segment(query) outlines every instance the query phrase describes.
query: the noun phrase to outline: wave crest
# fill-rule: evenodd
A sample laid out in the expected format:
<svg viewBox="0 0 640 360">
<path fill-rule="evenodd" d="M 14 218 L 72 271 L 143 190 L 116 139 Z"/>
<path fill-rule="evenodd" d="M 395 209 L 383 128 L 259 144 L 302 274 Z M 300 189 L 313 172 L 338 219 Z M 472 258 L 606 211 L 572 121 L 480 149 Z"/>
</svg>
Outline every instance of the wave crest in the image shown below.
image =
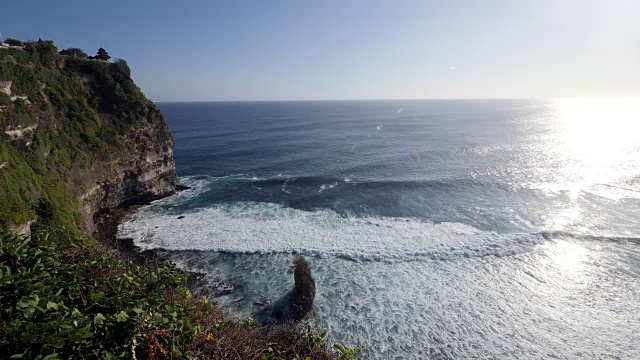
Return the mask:
<svg viewBox="0 0 640 360">
<path fill-rule="evenodd" d="M 413 261 L 425 259 L 446 260 L 462 257 L 506 256 L 524 252 L 545 241 L 543 234 L 512 234 L 506 235 L 482 231 L 471 226 L 459 223 L 435 223 L 405 218 L 344 217 L 331 210 L 303 211 L 271 203 L 238 202 L 181 214 L 163 207 L 146 207 L 131 215 L 119 228 L 119 236 L 133 239 L 136 245 L 144 249 L 160 248 L 173 251 L 186 250 L 199 250 L 241 253 L 264 253 L 285 252 L 316 256 L 333 256 L 358 261 Z"/>
</svg>

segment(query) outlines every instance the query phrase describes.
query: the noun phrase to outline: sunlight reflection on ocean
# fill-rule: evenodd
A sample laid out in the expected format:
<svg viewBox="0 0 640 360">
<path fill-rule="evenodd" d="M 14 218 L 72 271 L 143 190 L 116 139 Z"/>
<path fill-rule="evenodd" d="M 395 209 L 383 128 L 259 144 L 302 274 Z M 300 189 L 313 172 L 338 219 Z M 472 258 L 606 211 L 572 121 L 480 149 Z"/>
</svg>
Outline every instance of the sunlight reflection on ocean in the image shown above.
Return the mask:
<svg viewBox="0 0 640 360">
<path fill-rule="evenodd" d="M 614 185 L 630 177 L 637 176 L 640 168 L 640 150 L 638 142 L 638 134 L 640 134 L 640 98 L 614 98 L 608 99 L 579 98 L 575 99 L 559 99 L 554 101 L 556 115 L 555 119 L 559 128 L 558 152 L 566 154 L 566 165 L 561 174 L 576 184 L 572 191 L 579 191 L 597 185 Z M 623 189 L 621 190 L 638 191 L 640 188 Z"/>
</svg>

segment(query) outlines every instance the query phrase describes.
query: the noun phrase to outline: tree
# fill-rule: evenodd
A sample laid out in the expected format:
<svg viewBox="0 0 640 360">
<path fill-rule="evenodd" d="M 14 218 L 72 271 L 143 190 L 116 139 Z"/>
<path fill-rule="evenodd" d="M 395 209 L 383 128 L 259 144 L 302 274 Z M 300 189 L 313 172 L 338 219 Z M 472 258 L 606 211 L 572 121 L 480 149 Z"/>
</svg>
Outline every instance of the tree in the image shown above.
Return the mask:
<svg viewBox="0 0 640 360">
<path fill-rule="evenodd" d="M 60 51 L 59 55 L 65 55 L 77 57 L 82 58 L 87 58 L 88 56 L 84 51 L 78 48 L 70 48 Z"/>
<path fill-rule="evenodd" d="M 107 61 L 111 58 L 108 54 L 106 50 L 103 48 L 99 48 L 97 54 L 94 58 L 100 60 Z"/>
<path fill-rule="evenodd" d="M 23 46 L 23 43 L 20 41 L 15 39 L 9 38 L 8 37 L 5 41 L 5 43 L 11 46 Z"/>
</svg>

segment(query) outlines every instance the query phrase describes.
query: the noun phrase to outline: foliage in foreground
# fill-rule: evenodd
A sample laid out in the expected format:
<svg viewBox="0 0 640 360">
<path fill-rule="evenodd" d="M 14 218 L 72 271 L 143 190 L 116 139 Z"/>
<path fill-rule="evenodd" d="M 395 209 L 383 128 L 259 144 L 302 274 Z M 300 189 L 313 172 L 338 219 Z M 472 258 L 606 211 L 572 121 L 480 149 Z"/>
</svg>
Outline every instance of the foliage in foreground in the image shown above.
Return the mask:
<svg viewBox="0 0 640 360">
<path fill-rule="evenodd" d="M 354 359 L 357 351 L 338 345 L 331 349 L 324 338 L 326 331 L 320 331 L 308 323 L 276 327 L 262 327 L 250 319 L 231 319 L 205 298 L 195 299 L 186 287 L 186 275 L 167 262 L 143 265 L 136 265 L 122 258 L 115 252 L 105 248 L 92 239 L 70 235 L 58 238 L 45 233 L 34 234 L 31 238 L 13 235 L 0 231 L 0 353 L 7 357 L 31 359 L 135 358 L 140 359 L 174 358 L 179 359 L 208 358 L 259 359 Z"/>
</svg>

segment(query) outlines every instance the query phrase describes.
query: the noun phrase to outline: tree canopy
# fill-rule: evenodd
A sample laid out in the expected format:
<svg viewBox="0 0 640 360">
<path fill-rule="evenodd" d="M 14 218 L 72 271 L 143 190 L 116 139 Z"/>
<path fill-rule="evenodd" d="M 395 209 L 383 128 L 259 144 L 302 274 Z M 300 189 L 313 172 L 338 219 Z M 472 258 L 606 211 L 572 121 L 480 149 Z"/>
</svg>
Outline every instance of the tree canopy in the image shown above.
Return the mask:
<svg viewBox="0 0 640 360">
<path fill-rule="evenodd" d="M 14 46 L 23 46 L 23 45 L 22 41 L 11 38 L 7 38 L 4 42 L 9 45 Z"/>
<path fill-rule="evenodd" d="M 70 48 L 60 51 L 59 55 L 64 55 L 73 56 L 81 58 L 87 58 L 88 56 L 82 49 L 78 48 Z"/>
</svg>

